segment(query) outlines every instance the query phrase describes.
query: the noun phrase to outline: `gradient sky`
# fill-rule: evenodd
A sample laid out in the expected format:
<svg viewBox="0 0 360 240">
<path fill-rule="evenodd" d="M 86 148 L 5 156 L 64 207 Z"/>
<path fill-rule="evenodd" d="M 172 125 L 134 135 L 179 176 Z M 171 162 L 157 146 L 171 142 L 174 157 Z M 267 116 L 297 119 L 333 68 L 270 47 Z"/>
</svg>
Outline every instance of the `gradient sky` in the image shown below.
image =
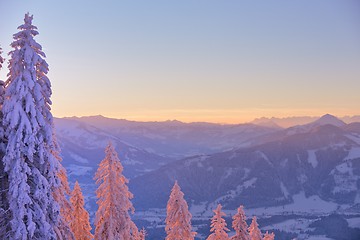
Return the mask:
<svg viewBox="0 0 360 240">
<path fill-rule="evenodd" d="M 34 23 L 39 29 L 40 34 L 36 39 L 43 46 L 50 68 L 49 76 L 53 86 L 53 114 L 58 117 L 71 116 L 98 115 L 135 120 L 159 120 L 176 119 L 184 121 L 235 122 L 248 121 L 256 117 L 307 115 L 311 116 L 329 113 L 340 116 L 360 114 L 360 1 L 321 0 L 267 1 L 204 0 L 122 1 L 118 0 L 90 1 L 0 0 L 0 44 L 6 53 L 10 50 L 9 45 L 26 12 L 34 14 Z M 0 73 L 3 80 L 7 72 L 5 67 Z"/>
</svg>

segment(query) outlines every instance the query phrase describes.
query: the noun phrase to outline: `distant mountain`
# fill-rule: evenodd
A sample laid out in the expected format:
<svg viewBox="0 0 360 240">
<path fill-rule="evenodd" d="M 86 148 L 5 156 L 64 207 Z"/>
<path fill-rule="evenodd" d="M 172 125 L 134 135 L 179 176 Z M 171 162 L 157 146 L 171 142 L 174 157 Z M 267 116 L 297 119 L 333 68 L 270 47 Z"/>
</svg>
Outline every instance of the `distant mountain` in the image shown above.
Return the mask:
<svg viewBox="0 0 360 240">
<path fill-rule="evenodd" d="M 130 186 L 136 196 L 134 200 L 136 208 L 160 208 L 166 204 L 169 190 L 175 180 L 178 180 L 187 197 L 197 204 L 202 202 L 213 203 L 220 202 L 227 208 L 234 209 L 240 202 L 248 207 L 259 207 L 284 205 L 292 203 L 294 195 L 304 192 L 305 196 L 316 195 L 326 201 L 334 201 L 340 204 L 351 204 L 360 203 L 360 194 L 357 187 L 360 182 L 360 137 L 357 132 L 349 131 L 346 126 L 342 128 L 331 125 L 321 125 L 306 133 L 295 134 L 276 141 L 263 144 L 258 146 L 233 150 L 215 154 L 196 156 L 171 163 L 155 171 L 132 180 Z"/>
<path fill-rule="evenodd" d="M 300 239 L 313 239 L 309 236 L 322 235 L 322 239 L 327 239 L 322 229 L 331 229 L 331 224 L 322 219 L 332 213 L 340 214 L 339 218 L 346 223 L 352 224 L 360 218 L 360 123 L 354 123 L 340 127 L 329 124 L 313 126 L 308 132 L 296 133 L 256 146 L 241 148 L 214 154 L 199 155 L 167 164 L 159 169 L 136 178 L 130 181 L 130 189 L 134 194 L 133 202 L 139 214 L 140 219 L 151 219 L 163 212 L 172 186 L 176 179 L 179 183 L 189 204 L 198 232 L 207 234 L 208 230 L 208 221 L 217 203 L 221 203 L 228 214 L 234 214 L 237 207 L 242 204 L 246 207 L 246 211 L 250 216 L 254 214 L 258 216 L 260 224 L 263 230 L 276 231 L 278 239 L 287 239 L 296 237 Z M 360 233 L 360 229 L 356 230 L 344 225 L 336 236 L 350 234 L 354 240 Z M 314 227 L 309 226 L 314 222 L 324 224 Z M 158 223 L 161 227 L 162 220 Z"/>
<path fill-rule="evenodd" d="M 261 126 L 276 126 L 284 128 L 287 128 L 299 125 L 304 125 L 315 121 L 320 118 L 318 117 L 314 117 L 305 116 L 301 117 L 295 117 L 277 118 L 273 117 L 271 118 L 267 118 L 265 117 L 256 119 L 251 122 L 252 123 Z M 360 116 L 346 116 L 339 119 L 346 123 L 359 122 L 360 122 Z"/>
<path fill-rule="evenodd" d="M 317 120 L 313 122 L 308 124 L 309 125 L 312 127 L 314 127 L 328 124 L 339 127 L 342 127 L 346 125 L 343 121 L 336 117 L 332 115 L 328 114 L 324 115 Z"/>
<path fill-rule="evenodd" d="M 123 165 L 125 166 L 124 172 L 128 178 L 132 178 L 138 175 L 154 170 L 167 163 L 174 160 L 174 159 L 156 154 L 134 146 L 125 142 L 112 134 L 101 129 L 82 122 L 70 119 L 55 119 L 55 123 L 57 136 L 59 142 L 62 150 L 63 163 L 67 168 L 70 176 L 75 175 L 83 176 L 86 175 L 93 175 L 97 168 L 97 164 L 103 159 L 105 155 L 104 153 L 105 147 L 109 141 L 112 141 L 118 152 Z"/>
<path fill-rule="evenodd" d="M 346 116 L 341 118 L 341 121 L 342 119 L 345 123 L 349 123 L 360 122 L 360 115 L 355 115 L 357 116 Z"/>
<path fill-rule="evenodd" d="M 297 133 L 304 133 L 312 130 L 315 129 L 320 126 L 330 125 L 338 127 L 342 127 L 346 125 L 344 122 L 332 115 L 328 114 L 325 115 L 314 121 L 304 125 L 299 125 L 292 127 L 289 128 L 283 131 L 285 132 L 287 136 Z"/>
<path fill-rule="evenodd" d="M 329 114 L 327 114 L 319 118 L 317 118 L 313 121 L 303 125 L 298 125 L 284 129 L 280 129 L 277 131 L 267 134 L 259 136 L 252 140 L 255 145 L 265 144 L 264 143 L 276 141 L 281 140 L 284 138 L 292 135 L 304 133 L 316 130 L 317 127 L 327 125 L 331 125 L 341 127 L 345 127 L 346 124 L 342 121 L 334 116 Z"/>
<path fill-rule="evenodd" d="M 177 121 L 153 122 L 139 122 L 107 118 L 101 116 L 92 116 L 94 117 L 67 118 L 67 119 L 91 126 L 96 128 L 127 143 L 150 152 L 179 159 L 193 155 L 205 153 L 213 153 L 226 150 L 240 146 L 248 146 L 252 144 L 251 140 L 256 137 L 264 135 L 278 131 L 278 128 L 258 126 L 253 124 L 225 124 L 203 123 L 199 122 L 195 123 L 185 123 Z"/>
<path fill-rule="evenodd" d="M 318 119 L 318 117 L 311 117 L 306 116 L 302 117 L 296 117 L 278 118 L 274 117 L 270 118 L 262 117 L 263 118 L 258 118 L 252 121 L 251 123 L 262 126 L 269 126 L 273 125 L 278 126 L 283 128 L 287 128 L 292 127 L 298 125 L 302 125 L 307 124 L 314 121 Z"/>
</svg>

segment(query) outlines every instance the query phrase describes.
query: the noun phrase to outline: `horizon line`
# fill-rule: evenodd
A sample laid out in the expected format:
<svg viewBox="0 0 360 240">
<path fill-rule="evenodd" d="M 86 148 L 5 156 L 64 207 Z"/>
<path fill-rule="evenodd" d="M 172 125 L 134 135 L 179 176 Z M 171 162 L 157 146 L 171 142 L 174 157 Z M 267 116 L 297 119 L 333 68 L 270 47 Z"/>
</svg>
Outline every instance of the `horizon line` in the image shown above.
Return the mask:
<svg viewBox="0 0 360 240">
<path fill-rule="evenodd" d="M 339 116 L 327 113 L 326 114 L 320 115 L 293 115 L 285 117 L 273 117 L 275 116 L 270 117 L 264 116 L 255 118 L 249 121 L 237 122 L 219 122 L 202 120 L 198 121 L 186 121 L 174 118 L 175 119 L 166 119 L 160 120 L 162 119 L 154 120 L 148 120 L 134 119 L 122 117 L 116 117 L 106 116 L 102 114 L 89 115 L 77 116 L 73 115 L 73 116 L 54 116 L 52 117 L 60 119 L 79 118 L 102 117 L 102 118 L 116 120 L 121 120 L 131 122 L 136 122 L 147 123 L 154 122 L 152 123 L 171 122 L 178 122 L 187 124 L 196 123 L 218 124 L 225 125 L 251 124 L 255 124 L 254 122 L 258 120 L 262 120 L 262 119 L 271 121 L 271 120 L 275 119 L 276 120 L 287 120 L 299 118 L 320 118 L 324 116 L 329 115 L 333 116 L 341 120 L 344 118 L 349 118 L 360 117 L 360 114 Z"/>
</svg>

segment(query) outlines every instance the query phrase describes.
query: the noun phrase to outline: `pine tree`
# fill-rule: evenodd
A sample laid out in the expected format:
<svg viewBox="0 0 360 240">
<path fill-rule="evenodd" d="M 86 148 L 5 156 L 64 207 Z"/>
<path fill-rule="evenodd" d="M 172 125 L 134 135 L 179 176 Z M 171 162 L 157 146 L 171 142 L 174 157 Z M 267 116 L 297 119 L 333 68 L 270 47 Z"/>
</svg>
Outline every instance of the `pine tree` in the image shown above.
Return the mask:
<svg viewBox="0 0 360 240">
<path fill-rule="evenodd" d="M 84 209 L 84 200 L 81 189 L 77 181 L 76 180 L 74 187 L 73 192 L 72 190 L 70 201 L 73 207 L 72 220 L 70 225 L 71 229 L 74 234 L 76 240 L 90 240 L 94 237 L 93 236 L 90 231 L 91 231 L 91 228 L 89 220 L 89 216 L 88 212 Z"/>
<path fill-rule="evenodd" d="M 225 240 L 229 239 L 227 232 L 227 231 L 231 231 L 225 226 L 227 226 L 226 221 L 222 217 L 227 215 L 223 212 L 222 213 L 222 208 L 221 204 L 218 204 L 217 208 L 214 211 L 213 209 L 214 215 L 214 217 L 213 215 L 210 227 L 211 226 L 210 232 L 212 232 L 207 239 L 208 240 Z"/>
<path fill-rule="evenodd" d="M 275 238 L 275 234 L 273 233 L 268 233 L 268 232 L 267 230 L 264 236 L 263 240 L 274 240 Z"/>
<path fill-rule="evenodd" d="M 250 240 L 262 240 L 262 235 L 260 230 L 259 230 L 256 216 L 254 216 L 252 220 L 252 222 L 249 228 L 249 230 Z"/>
<path fill-rule="evenodd" d="M 32 25 L 32 16 L 26 13 L 23 25 L 19 26 L 19 32 L 14 35 L 14 41 L 11 45 L 14 49 L 10 52 L 9 71 L 8 78 L 5 85 L 5 98 L 3 106 L 5 136 L 8 140 L 5 155 L 3 159 L 6 174 L 8 175 L 9 189 L 7 196 L 9 203 L 9 211 L 11 215 L 10 228 L 8 233 L 9 239 L 56 239 L 54 228 L 57 224 L 59 212 L 59 207 L 52 195 L 52 189 L 59 184 L 56 174 L 60 165 L 51 152 L 53 148 L 53 120 L 50 110 L 51 83 L 47 77 L 48 68 L 42 48 L 33 38 L 38 34 L 36 27 Z"/>
<path fill-rule="evenodd" d="M 233 219 L 232 226 L 236 233 L 231 239 L 234 240 L 249 240 L 248 226 L 246 222 L 246 216 L 243 209 L 243 208 L 242 204 L 237 210 L 237 212 L 233 217 Z"/>
<path fill-rule="evenodd" d="M 129 181 L 122 175 L 123 167 L 114 148 L 110 142 L 105 151 L 105 157 L 101 162 L 95 176 L 96 182 L 99 186 L 96 192 L 98 200 L 98 209 L 96 213 L 95 226 L 95 239 L 98 240 L 106 239 L 111 240 L 125 240 L 134 239 L 134 226 L 132 220 L 131 222 L 129 211 L 134 212 L 134 208 L 130 200 L 134 196 L 129 190 L 127 185 Z"/>
<path fill-rule="evenodd" d="M 73 208 L 71 204 L 68 200 L 68 198 L 71 194 L 71 191 L 69 185 L 65 168 L 60 165 L 58 169 L 57 175 L 60 182 L 58 186 L 53 188 L 53 196 L 55 201 L 59 204 L 60 210 L 60 214 L 56 230 L 57 238 L 59 240 L 63 239 L 64 240 L 75 240 L 74 235 L 70 227 L 70 223 L 73 218 Z M 62 160 L 59 154 L 60 148 L 57 143 L 53 135 L 55 149 L 53 149 L 53 154 L 60 163 Z"/>
<path fill-rule="evenodd" d="M 191 232 L 191 219 L 192 215 L 190 213 L 188 209 L 188 205 L 184 199 L 184 195 L 176 181 L 171 191 L 169 199 L 167 205 L 167 210 L 166 225 L 165 229 L 167 234 L 166 240 L 175 240 L 180 239 L 185 240 L 194 239 L 196 232 Z"/>
</svg>

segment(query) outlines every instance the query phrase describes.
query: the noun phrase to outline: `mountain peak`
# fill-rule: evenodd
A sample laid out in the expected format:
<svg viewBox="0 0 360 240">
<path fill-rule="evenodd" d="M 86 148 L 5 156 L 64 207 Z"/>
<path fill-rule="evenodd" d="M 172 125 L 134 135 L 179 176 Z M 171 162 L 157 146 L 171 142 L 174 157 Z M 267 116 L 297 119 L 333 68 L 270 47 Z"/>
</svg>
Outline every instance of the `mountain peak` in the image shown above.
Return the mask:
<svg viewBox="0 0 360 240">
<path fill-rule="evenodd" d="M 343 121 L 334 116 L 330 114 L 326 114 L 324 115 L 314 122 L 312 123 L 315 125 L 324 125 L 328 124 L 333 125 L 339 127 L 346 125 Z"/>
</svg>

